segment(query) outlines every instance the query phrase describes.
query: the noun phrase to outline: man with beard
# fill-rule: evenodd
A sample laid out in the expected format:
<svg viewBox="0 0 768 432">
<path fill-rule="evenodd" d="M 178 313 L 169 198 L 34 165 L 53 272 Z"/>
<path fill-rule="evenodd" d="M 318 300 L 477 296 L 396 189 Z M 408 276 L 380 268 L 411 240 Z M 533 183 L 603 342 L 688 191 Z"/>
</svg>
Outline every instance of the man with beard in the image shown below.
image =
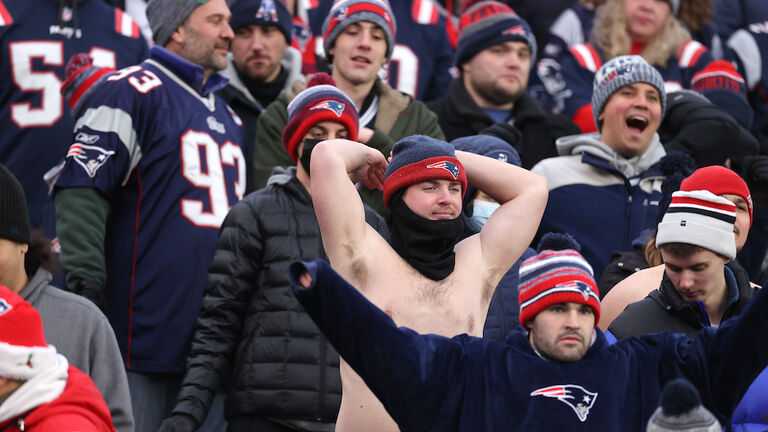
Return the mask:
<svg viewBox="0 0 768 432">
<path fill-rule="evenodd" d="M 523 167 L 529 169 L 543 158 L 557 156 L 555 141 L 558 137 L 580 133 L 578 127 L 565 117 L 548 113 L 526 92 L 531 63 L 536 57 L 536 42 L 528 24 L 503 3 L 488 1 L 474 5 L 462 15 L 460 23 L 460 35 L 455 60 L 461 75 L 452 81 L 447 95 L 442 99 L 429 103 L 428 107 L 437 114 L 439 123 L 448 140 L 485 132 L 502 138 L 515 148 L 520 155 Z"/>
<path fill-rule="evenodd" d="M 248 193 L 252 188 L 252 157 L 258 116 L 280 95 L 290 90 L 291 83 L 301 78 L 302 54 L 295 48 L 291 47 L 293 23 L 291 14 L 280 0 L 238 0 L 232 4 L 230 24 L 234 32 L 228 64 L 222 75 L 229 79 L 229 84 L 217 94 L 239 115 L 243 122 L 244 136 L 243 151 L 247 162 Z"/>
<path fill-rule="evenodd" d="M 332 266 L 400 325 L 406 325 L 420 332 L 450 336 L 463 333 L 481 336 L 490 300 L 499 281 L 527 247 L 533 237 L 547 200 L 546 183 L 542 178 L 518 167 L 488 157 L 457 151 L 448 143 L 425 136 L 411 136 L 395 143 L 389 165 L 380 151 L 355 142 L 336 140 L 321 142 L 313 149 L 311 161 L 313 200 L 326 252 Z M 337 425 L 338 431 L 394 431 L 398 428 L 373 394 L 347 364 L 342 363 L 342 400 Z M 456 243 L 463 231 L 462 200 L 468 182 L 501 204 L 478 233 Z M 374 230 L 365 223 L 362 203 L 354 184 L 356 180 L 373 189 L 383 189 L 384 202 L 393 213 L 390 228 L 391 246 Z"/>
<path fill-rule="evenodd" d="M 62 265 L 67 272 L 67 286 L 101 305 L 114 329 L 126 367 L 137 431 L 155 431 L 173 406 L 202 298 L 207 269 L 216 247 L 219 227 L 233 204 L 243 197 L 246 181 L 240 120 L 215 93 L 228 82 L 216 72 L 227 67 L 227 49 L 234 35 L 229 25 L 230 13 L 226 0 L 151 0 L 146 11 L 156 44 L 145 62 L 116 72 L 96 87 L 82 106 L 62 173 L 56 184 L 57 230 L 60 235 Z"/>
<path fill-rule="evenodd" d="M 462 334 L 451 338 L 433 334 L 423 334 L 399 325 L 319 260 L 309 263 L 295 263 L 290 267 L 296 297 L 338 351 L 374 391 L 403 431 L 643 431 L 656 407 L 666 382 L 683 376 L 697 388 L 703 405 L 724 423 L 751 382 L 768 362 L 764 341 L 768 331 L 768 292 L 761 288 L 738 319 L 725 321 L 721 327 L 702 330 L 692 340 L 680 333 L 665 332 L 631 338 L 610 345 L 605 335 L 596 327 L 600 314 L 600 305 L 591 267 L 578 252 L 578 245 L 564 235 L 546 235 L 539 246 L 539 254 L 524 261 L 520 268 L 520 325 L 502 342 Z"/>
</svg>

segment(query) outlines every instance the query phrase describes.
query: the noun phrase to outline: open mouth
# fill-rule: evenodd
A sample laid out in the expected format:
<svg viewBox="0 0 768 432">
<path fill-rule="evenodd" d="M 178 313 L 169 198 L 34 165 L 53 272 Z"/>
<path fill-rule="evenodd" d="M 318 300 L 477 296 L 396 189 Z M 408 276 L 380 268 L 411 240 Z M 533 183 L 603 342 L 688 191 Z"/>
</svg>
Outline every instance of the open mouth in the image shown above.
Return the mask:
<svg viewBox="0 0 768 432">
<path fill-rule="evenodd" d="M 371 63 L 370 60 L 364 57 L 359 57 L 353 57 L 352 59 L 353 61 L 367 63 L 367 64 Z"/>
<path fill-rule="evenodd" d="M 627 127 L 639 133 L 643 133 L 649 124 L 648 120 L 642 117 L 638 116 L 631 116 L 626 119 L 626 123 Z"/>
</svg>

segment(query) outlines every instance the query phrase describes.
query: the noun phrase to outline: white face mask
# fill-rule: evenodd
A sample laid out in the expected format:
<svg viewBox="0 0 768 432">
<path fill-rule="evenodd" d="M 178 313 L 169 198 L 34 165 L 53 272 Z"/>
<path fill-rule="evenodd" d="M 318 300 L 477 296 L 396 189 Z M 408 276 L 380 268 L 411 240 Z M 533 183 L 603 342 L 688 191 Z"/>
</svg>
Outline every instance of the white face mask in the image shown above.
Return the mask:
<svg viewBox="0 0 768 432">
<path fill-rule="evenodd" d="M 473 230 L 479 232 L 487 221 L 494 211 L 500 207 L 499 203 L 480 200 L 476 199 L 473 203 L 473 210 L 472 215 L 469 219 L 469 223 Z"/>
</svg>

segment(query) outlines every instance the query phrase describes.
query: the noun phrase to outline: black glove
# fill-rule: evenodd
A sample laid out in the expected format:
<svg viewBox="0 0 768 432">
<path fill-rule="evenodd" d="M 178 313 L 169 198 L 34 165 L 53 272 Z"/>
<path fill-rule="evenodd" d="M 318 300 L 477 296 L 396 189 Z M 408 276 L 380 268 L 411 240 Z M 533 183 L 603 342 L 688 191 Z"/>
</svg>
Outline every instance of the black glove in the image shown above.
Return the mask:
<svg viewBox="0 0 768 432">
<path fill-rule="evenodd" d="M 102 286 L 98 282 L 91 280 L 80 280 L 74 287 L 70 287 L 70 290 L 74 293 L 84 297 L 91 301 L 103 311 L 105 311 L 106 305 L 106 300 Z"/>
<path fill-rule="evenodd" d="M 495 123 L 479 132 L 481 134 L 490 135 L 504 140 L 514 147 L 519 143 L 522 138 L 522 133 L 517 128 L 510 124 L 506 123 Z"/>
<path fill-rule="evenodd" d="M 193 432 L 197 430 L 199 426 L 194 418 L 188 414 L 176 413 L 164 420 L 159 429 L 159 432 Z"/>
</svg>

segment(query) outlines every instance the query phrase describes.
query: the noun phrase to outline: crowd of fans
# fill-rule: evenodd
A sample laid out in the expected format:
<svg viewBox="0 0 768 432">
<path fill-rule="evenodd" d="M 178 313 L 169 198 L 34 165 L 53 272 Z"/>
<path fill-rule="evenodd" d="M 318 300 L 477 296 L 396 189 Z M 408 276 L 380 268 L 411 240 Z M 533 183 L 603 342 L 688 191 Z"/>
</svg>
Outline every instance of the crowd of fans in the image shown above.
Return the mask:
<svg viewBox="0 0 768 432">
<path fill-rule="evenodd" d="M 0 137 L 0 430 L 166 431 L 623 430 L 765 430 L 768 426 L 768 295 L 759 287 L 768 282 L 768 6 L 764 0 L 121 0 L 0 0 L 1 73 L 0 116 L 7 129 Z"/>
</svg>

